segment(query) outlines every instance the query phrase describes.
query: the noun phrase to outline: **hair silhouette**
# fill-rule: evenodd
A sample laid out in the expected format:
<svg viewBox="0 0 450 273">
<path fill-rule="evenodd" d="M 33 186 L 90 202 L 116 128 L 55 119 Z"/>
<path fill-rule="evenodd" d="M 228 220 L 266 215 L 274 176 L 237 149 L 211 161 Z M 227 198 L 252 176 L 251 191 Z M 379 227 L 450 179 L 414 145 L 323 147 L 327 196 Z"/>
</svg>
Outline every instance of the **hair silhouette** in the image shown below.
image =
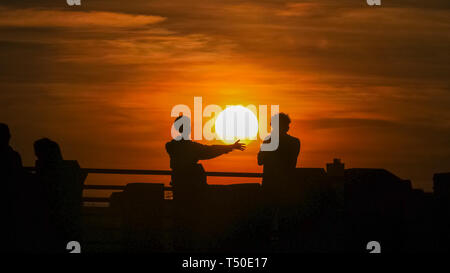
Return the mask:
<svg viewBox="0 0 450 273">
<path fill-rule="evenodd" d="M 279 126 L 279 130 L 280 134 L 286 134 L 289 130 L 290 125 L 291 121 L 290 117 L 286 114 L 284 113 L 281 113 L 274 115 L 271 120 L 271 123 L 273 127 L 276 122 L 274 122 L 278 120 Z M 274 129 L 278 129 L 276 127 L 276 125 Z"/>
<path fill-rule="evenodd" d="M 43 138 L 36 141 L 35 140 L 34 146 L 35 154 L 39 161 L 43 162 L 44 163 L 56 162 L 60 162 L 64 159 L 63 158 L 59 145 L 55 142 L 47 138 Z"/>
</svg>

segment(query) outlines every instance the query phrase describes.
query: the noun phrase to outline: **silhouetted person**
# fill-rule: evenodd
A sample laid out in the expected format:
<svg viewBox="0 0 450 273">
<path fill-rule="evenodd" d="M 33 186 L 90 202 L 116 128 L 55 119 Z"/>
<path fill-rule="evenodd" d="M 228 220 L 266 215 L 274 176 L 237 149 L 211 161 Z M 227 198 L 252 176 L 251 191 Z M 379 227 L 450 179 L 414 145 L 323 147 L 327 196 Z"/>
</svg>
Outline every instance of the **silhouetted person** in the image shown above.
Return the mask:
<svg viewBox="0 0 450 273">
<path fill-rule="evenodd" d="M 10 177 L 22 171 L 22 163 L 20 155 L 15 151 L 12 148 L 9 144 L 11 136 L 9 128 L 6 124 L 0 123 L 0 165 L 2 178 Z"/>
<path fill-rule="evenodd" d="M 207 186 L 206 175 L 203 166 L 197 161 L 212 159 L 236 149 L 241 151 L 245 149 L 245 144 L 239 143 L 239 140 L 230 145 L 205 145 L 186 139 L 188 137 L 182 137 L 178 140 L 174 139 L 167 143 L 166 144 L 166 150 L 170 157 L 170 166 L 172 170 L 172 179 L 171 183 L 174 188 L 174 198 L 185 198 L 195 200 L 195 196 L 188 196 L 202 190 Z M 185 129 L 183 125 L 178 127 L 178 132 L 184 136 L 188 136 L 190 132 L 190 128 Z M 180 116 L 174 121 L 184 121 L 184 124 L 190 124 L 190 119 L 184 116 Z"/>
<path fill-rule="evenodd" d="M 170 166 L 172 170 L 172 177 L 171 183 L 174 189 L 173 193 L 175 204 L 176 233 L 175 240 L 175 247 L 180 251 L 189 251 L 202 249 L 203 245 L 207 240 L 204 239 L 204 223 L 208 218 L 204 216 L 214 212 L 209 211 L 209 206 L 205 203 L 206 199 L 207 181 L 205 172 L 203 166 L 197 161 L 211 159 L 230 152 L 235 149 L 241 150 L 245 150 L 245 145 L 238 142 L 231 145 L 205 145 L 189 140 L 190 128 L 190 118 L 181 116 L 175 120 L 174 127 L 181 135 L 166 144 L 166 149 L 170 157 Z"/>
<path fill-rule="evenodd" d="M 263 165 L 263 179 L 262 184 L 263 188 L 272 189 L 276 189 L 285 186 L 286 178 L 291 177 L 296 168 L 297 160 L 300 150 L 300 140 L 288 134 L 289 128 L 291 121 L 288 115 L 281 113 L 278 114 L 279 126 L 279 143 L 278 148 L 274 151 L 260 151 L 258 154 L 258 165 Z M 272 118 L 272 123 L 273 130 L 276 130 L 274 123 L 276 116 Z M 271 135 L 263 142 L 266 143 L 271 143 Z"/>
<path fill-rule="evenodd" d="M 2 222 L 0 226 L 0 238 L 2 238 L 2 250 L 11 251 L 14 246 L 15 230 L 14 204 L 15 200 L 17 183 L 19 183 L 21 172 L 22 174 L 22 163 L 20 155 L 15 151 L 12 148 L 9 144 L 11 136 L 9 128 L 6 124 L 0 123 L 0 180 L 3 190 L 0 205 L 0 209 Z"/>
<path fill-rule="evenodd" d="M 45 138 L 39 140 L 34 143 L 35 154 L 37 158 L 36 165 L 36 172 L 38 180 L 43 187 L 49 210 L 49 218 L 51 226 L 51 232 L 53 232 L 53 247 L 52 251 L 65 251 L 65 245 L 70 241 L 76 241 L 80 240 L 81 234 L 81 212 L 83 184 L 87 174 L 82 172 L 77 161 L 72 161 L 64 160 L 59 145 L 50 139 Z"/>
<path fill-rule="evenodd" d="M 300 149 L 300 140 L 288 134 L 290 122 L 291 122 L 289 116 L 283 113 L 280 113 L 272 117 L 272 135 L 275 129 L 279 131 L 279 141 L 278 148 L 273 151 L 260 151 L 258 154 L 258 165 L 263 165 L 263 175 L 262 186 L 264 197 L 268 205 L 271 212 L 272 222 L 272 231 L 276 233 L 278 232 L 279 214 L 279 210 L 286 193 L 289 191 L 289 184 L 294 178 L 294 174 Z M 263 143 L 272 143 L 272 136 L 268 136 Z M 276 121 L 278 117 L 278 126 Z"/>
</svg>

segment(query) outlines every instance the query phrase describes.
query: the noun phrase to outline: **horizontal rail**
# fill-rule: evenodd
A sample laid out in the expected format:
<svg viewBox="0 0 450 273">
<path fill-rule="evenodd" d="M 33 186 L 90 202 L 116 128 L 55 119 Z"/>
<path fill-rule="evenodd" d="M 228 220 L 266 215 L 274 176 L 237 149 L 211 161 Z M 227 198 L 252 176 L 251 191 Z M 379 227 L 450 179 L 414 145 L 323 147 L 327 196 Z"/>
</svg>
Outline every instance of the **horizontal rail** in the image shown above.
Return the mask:
<svg viewBox="0 0 450 273">
<path fill-rule="evenodd" d="M 91 185 L 84 185 L 83 188 L 85 190 L 123 190 L 127 187 L 124 185 L 95 185 L 89 184 Z M 164 190 L 172 190 L 172 187 L 166 187 L 165 185 Z M 149 182 L 148 184 L 155 184 L 150 182 Z M 161 184 L 160 182 L 159 184 Z"/>
<path fill-rule="evenodd" d="M 81 170 L 91 174 L 110 174 L 133 175 L 171 175 L 173 171 L 167 170 L 147 170 L 125 169 L 103 169 L 85 168 Z M 257 178 L 262 177 L 262 173 L 258 173 L 236 172 L 206 172 L 206 176 L 223 177 L 234 177 L 253 178 Z M 26 170 L 30 171 L 34 171 L 36 169 L 33 167 L 25 167 Z"/>
<path fill-rule="evenodd" d="M 125 186 L 107 185 L 84 185 L 84 189 L 95 190 L 124 190 L 125 188 Z"/>
<path fill-rule="evenodd" d="M 114 174 L 135 175 L 171 175 L 173 171 L 165 170 L 144 170 L 122 169 L 81 169 L 89 173 L 98 174 Z M 253 177 L 255 178 L 262 177 L 262 173 L 257 173 L 235 172 L 206 172 L 206 176 L 225 177 Z"/>
<path fill-rule="evenodd" d="M 109 169 L 87 168 L 82 168 L 81 170 L 89 174 L 108 174 L 131 175 L 171 175 L 173 171 L 165 170 L 149 170 L 127 169 Z M 206 172 L 206 176 L 219 177 L 231 177 L 254 178 L 258 178 L 262 177 L 262 173 L 233 172 Z M 125 190 L 125 185 L 84 185 L 84 190 Z M 84 197 L 83 200 L 93 202 L 104 202 L 110 199 L 108 198 Z M 31 172 L 35 171 L 35 167 L 24 167 L 25 170 Z M 172 187 L 164 187 L 165 190 L 172 190 Z"/>
<path fill-rule="evenodd" d="M 171 175 L 171 171 L 163 170 L 145 170 L 125 169 L 95 169 L 88 168 L 84 169 L 81 169 L 84 171 L 91 174 L 112 174 L 131 175 Z"/>
<path fill-rule="evenodd" d="M 89 202 L 96 203 L 100 202 L 101 203 L 108 203 L 110 202 L 110 198 L 108 197 L 83 197 L 83 202 Z"/>
</svg>

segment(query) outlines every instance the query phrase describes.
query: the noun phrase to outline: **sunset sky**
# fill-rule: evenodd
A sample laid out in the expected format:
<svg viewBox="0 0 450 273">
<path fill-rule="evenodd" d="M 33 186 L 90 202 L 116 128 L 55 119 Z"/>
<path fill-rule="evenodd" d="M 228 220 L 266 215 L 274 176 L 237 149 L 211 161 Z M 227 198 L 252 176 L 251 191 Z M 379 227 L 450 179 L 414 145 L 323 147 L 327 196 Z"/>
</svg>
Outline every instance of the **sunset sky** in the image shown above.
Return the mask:
<svg viewBox="0 0 450 273">
<path fill-rule="evenodd" d="M 0 121 L 9 124 L 13 135 L 12 145 L 22 155 L 25 166 L 34 165 L 32 145 L 37 138 L 48 137 L 60 143 L 65 159 L 77 159 L 83 168 L 169 169 L 169 159 L 163 145 L 170 140 L 171 110 L 174 105 L 185 104 L 193 107 L 194 96 L 202 96 L 204 105 L 277 105 L 292 117 L 291 134 L 300 138 L 302 145 L 298 167 L 323 167 L 335 157 L 341 158 L 348 167 L 386 168 L 403 179 L 411 179 L 415 187 L 431 190 L 433 173 L 450 171 L 450 0 L 382 0 L 381 7 L 369 7 L 364 0 L 281 1 L 275 0 L 132 0 L 81 0 L 82 7 L 69 7 L 64 0 L 15 0 L 0 2 Z M 253 141 L 245 152 L 237 151 L 203 164 L 208 171 L 232 171 L 261 172 L 255 158 L 261 142 Z M 148 176 L 138 181 L 153 181 Z"/>
</svg>

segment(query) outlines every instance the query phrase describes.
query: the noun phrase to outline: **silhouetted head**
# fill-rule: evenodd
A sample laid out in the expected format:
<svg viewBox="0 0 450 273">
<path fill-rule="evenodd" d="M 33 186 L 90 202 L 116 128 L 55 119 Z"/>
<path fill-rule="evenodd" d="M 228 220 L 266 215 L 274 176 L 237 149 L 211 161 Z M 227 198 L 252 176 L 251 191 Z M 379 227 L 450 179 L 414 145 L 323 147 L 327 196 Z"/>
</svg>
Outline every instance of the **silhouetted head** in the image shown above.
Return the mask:
<svg viewBox="0 0 450 273">
<path fill-rule="evenodd" d="M 11 136 L 10 131 L 8 125 L 4 124 L 5 123 L 0 123 L 0 146 L 8 146 Z"/>
<path fill-rule="evenodd" d="M 181 139 L 181 136 L 184 139 L 189 139 L 189 137 L 191 130 L 191 122 L 190 118 L 186 116 L 181 115 L 175 119 L 174 123 L 174 127 L 175 129 L 180 135 L 177 139 L 176 137 L 177 140 Z"/>
<path fill-rule="evenodd" d="M 275 115 L 272 117 L 272 121 L 271 123 L 273 128 L 275 123 L 277 118 L 278 118 L 279 126 L 279 133 L 281 134 L 285 134 L 289 131 L 291 120 L 289 116 L 287 114 L 283 113 L 280 113 Z"/>
<path fill-rule="evenodd" d="M 47 138 L 37 140 L 34 144 L 34 146 L 35 154 L 39 161 L 43 162 L 44 163 L 55 162 L 59 162 L 63 160 L 62 154 L 59 145 L 55 142 Z"/>
</svg>

